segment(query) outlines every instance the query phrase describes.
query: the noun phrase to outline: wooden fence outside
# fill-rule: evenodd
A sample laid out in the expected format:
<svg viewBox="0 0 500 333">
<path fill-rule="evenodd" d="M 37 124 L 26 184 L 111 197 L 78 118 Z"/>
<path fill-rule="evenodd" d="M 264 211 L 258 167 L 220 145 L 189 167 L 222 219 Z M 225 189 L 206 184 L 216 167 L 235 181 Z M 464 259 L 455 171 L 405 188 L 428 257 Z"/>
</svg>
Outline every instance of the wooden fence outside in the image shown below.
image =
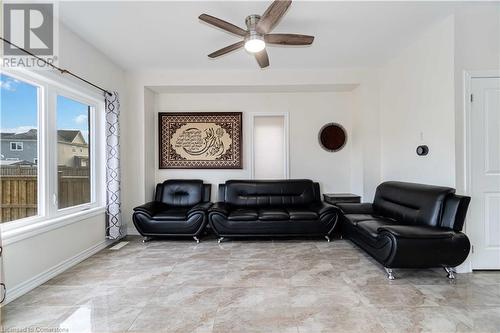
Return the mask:
<svg viewBox="0 0 500 333">
<path fill-rule="evenodd" d="M 27 217 L 33 216 L 37 214 L 38 193 L 37 166 L 2 166 L 0 169 L 0 223 L 11 221 Z M 89 168 L 58 167 L 58 196 L 59 208 L 64 208 L 84 203 L 90 201 L 90 189 Z"/>
</svg>

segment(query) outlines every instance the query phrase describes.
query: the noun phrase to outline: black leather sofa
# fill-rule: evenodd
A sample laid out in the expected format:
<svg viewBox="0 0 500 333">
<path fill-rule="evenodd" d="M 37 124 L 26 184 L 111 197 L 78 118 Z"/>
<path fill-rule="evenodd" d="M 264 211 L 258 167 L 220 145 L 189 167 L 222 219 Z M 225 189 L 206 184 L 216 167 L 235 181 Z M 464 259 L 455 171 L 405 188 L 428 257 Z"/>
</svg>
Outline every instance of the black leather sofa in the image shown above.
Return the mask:
<svg viewBox="0 0 500 333">
<path fill-rule="evenodd" d="M 134 225 L 141 235 L 145 237 L 144 241 L 148 241 L 151 237 L 168 236 L 187 236 L 192 237 L 199 243 L 199 236 L 204 229 L 207 223 L 207 212 L 211 205 L 210 198 L 211 188 L 211 184 L 205 184 L 200 180 L 168 180 L 157 185 L 153 201 L 134 208 L 133 219 Z"/>
<path fill-rule="evenodd" d="M 324 237 L 328 240 L 338 220 L 338 208 L 321 201 L 320 195 L 319 184 L 308 180 L 251 181 L 247 180 L 231 180 L 219 186 L 219 201 L 209 209 L 209 224 L 219 238 L 219 242 L 225 237 L 290 236 L 319 236 Z"/>
<path fill-rule="evenodd" d="M 369 203 L 355 204 L 337 204 L 342 211 L 341 222 L 342 234 L 363 249 L 384 266 L 388 275 L 389 279 L 395 279 L 391 268 L 422 268 L 443 267 L 447 272 L 449 278 L 454 278 L 454 268 L 464 262 L 469 253 L 470 243 L 466 235 L 461 232 L 470 200 L 470 197 L 455 195 L 455 190 L 451 188 L 391 181 L 380 184 L 377 188 L 373 204 Z"/>
</svg>

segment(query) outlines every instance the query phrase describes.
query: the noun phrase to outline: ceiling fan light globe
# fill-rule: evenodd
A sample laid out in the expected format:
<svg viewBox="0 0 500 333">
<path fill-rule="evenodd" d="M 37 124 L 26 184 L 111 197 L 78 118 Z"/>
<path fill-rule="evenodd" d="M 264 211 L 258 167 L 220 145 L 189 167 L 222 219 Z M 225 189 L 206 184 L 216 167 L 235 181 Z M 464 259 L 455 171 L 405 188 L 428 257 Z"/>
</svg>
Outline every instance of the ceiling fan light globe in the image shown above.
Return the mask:
<svg viewBox="0 0 500 333">
<path fill-rule="evenodd" d="M 256 38 L 251 38 L 253 39 L 249 39 L 246 41 L 244 46 L 247 51 L 251 53 L 257 53 L 261 51 L 265 48 L 266 44 L 265 44 L 264 40 Z"/>
</svg>

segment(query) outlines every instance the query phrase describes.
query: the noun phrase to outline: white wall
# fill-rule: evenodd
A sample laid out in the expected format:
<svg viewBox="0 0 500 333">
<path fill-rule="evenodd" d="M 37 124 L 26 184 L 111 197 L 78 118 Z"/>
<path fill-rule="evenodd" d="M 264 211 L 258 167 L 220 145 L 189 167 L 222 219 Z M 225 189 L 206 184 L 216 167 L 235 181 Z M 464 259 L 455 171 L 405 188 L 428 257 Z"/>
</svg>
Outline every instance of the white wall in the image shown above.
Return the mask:
<svg viewBox="0 0 500 333">
<path fill-rule="evenodd" d="M 497 2 L 486 3 L 486 2 L 472 4 L 468 3 L 461 4 L 455 11 L 455 99 L 456 121 L 456 176 L 457 190 L 463 192 L 465 190 L 465 163 L 464 148 L 465 144 L 464 121 L 464 80 L 464 71 L 498 71 L 500 75 L 500 4 Z"/>
<path fill-rule="evenodd" d="M 454 86 L 454 21 L 452 16 L 431 27 L 407 48 L 397 55 L 380 70 L 380 84 L 381 132 L 382 180 L 398 180 L 451 186 L 455 187 L 455 129 Z M 422 157 L 416 156 L 415 149 L 420 144 L 428 144 L 430 151 L 429 155 Z"/>
<path fill-rule="evenodd" d="M 162 106 L 152 107 L 154 96 L 150 96 L 148 90 L 160 91 L 164 97 L 181 92 L 220 92 L 222 86 L 233 92 L 225 94 L 225 99 L 237 92 L 244 95 L 264 89 L 280 90 L 284 87 L 292 91 L 320 91 L 340 89 L 354 90 L 350 97 L 355 124 L 351 129 L 356 135 L 349 139 L 351 143 L 358 142 L 357 148 L 350 155 L 350 172 L 342 179 L 334 176 L 330 169 L 337 167 L 332 165 L 318 166 L 324 176 L 328 171 L 340 185 L 325 182 L 328 190 L 336 191 L 347 187 L 371 201 L 375 187 L 380 181 L 379 129 L 379 120 L 378 88 L 375 71 L 360 69 L 326 70 L 275 70 L 271 68 L 264 71 L 252 70 L 238 71 L 163 70 L 131 72 L 128 79 L 128 107 L 130 111 L 122 121 L 123 137 L 122 173 L 123 213 L 124 218 L 129 224 L 130 231 L 135 232 L 131 220 L 133 208 L 152 199 L 153 184 L 164 178 L 165 173 L 158 171 L 156 143 L 156 110 L 162 110 Z M 217 111 L 248 111 L 248 96 L 246 104 L 236 101 L 213 101 L 213 94 L 207 94 L 207 101 L 211 100 L 213 107 L 209 108 L 188 94 L 178 97 L 186 101 L 168 104 L 170 110 L 198 111 L 202 110 Z M 214 185 L 230 178 L 248 178 L 248 155 L 244 160 L 245 170 L 197 170 L 175 171 L 167 177 L 192 177 L 212 180 Z M 303 151 L 290 149 L 291 167 L 291 177 L 300 177 L 315 178 L 310 172 L 304 172 L 306 164 L 299 159 Z M 281 98 L 272 98 L 267 103 L 262 96 L 260 105 L 275 105 L 281 109 L 288 104 Z M 320 128 L 324 121 L 308 120 L 312 127 Z M 305 134 L 317 144 L 317 131 Z M 316 158 L 324 153 L 312 150 L 309 156 Z M 296 149 L 300 149 L 305 144 L 295 141 Z M 314 112 L 305 102 L 302 109 Z M 290 142 L 294 141 L 294 129 L 290 128 L 291 137 Z M 165 107 L 167 103 L 157 102 Z M 299 128 L 300 136 L 305 135 Z M 150 161 L 155 161 L 152 167 Z"/>
<path fill-rule="evenodd" d="M 8 294 L 8 301 L 35 287 L 59 270 L 66 268 L 101 248 L 105 245 L 105 216 L 102 211 L 97 215 L 87 218 L 77 218 L 69 219 L 67 224 L 61 227 L 22 239 L 8 240 L 8 234 L 2 234 L 2 239 L 5 245 L 4 250 L 4 271 Z M 97 50 L 67 29 L 60 27 L 59 58 L 59 65 L 105 88 L 118 91 L 122 97 L 122 112 L 126 114 L 125 74 L 123 70 Z"/>
<path fill-rule="evenodd" d="M 158 141 L 154 135 L 155 131 L 151 130 L 150 132 L 146 132 L 145 142 L 144 155 L 147 156 L 144 160 L 144 166 L 145 170 L 154 170 L 158 165 L 158 161 L 154 158 L 150 158 L 153 156 L 157 156 L 156 151 L 157 143 Z M 144 109 L 146 114 L 154 114 L 158 112 L 158 95 L 149 89 L 145 88 L 144 91 Z M 154 193 L 154 189 L 156 184 L 154 177 L 147 177 L 147 175 L 144 179 L 144 190 L 147 198 L 153 198 Z M 146 120 L 147 122 L 147 128 L 156 129 L 155 123 L 155 117 L 150 117 Z M 128 193 L 124 194 L 127 195 Z"/>
<path fill-rule="evenodd" d="M 216 195 L 217 185 L 229 179 L 251 179 L 251 144 L 250 139 L 252 130 L 250 116 L 252 112 L 266 113 L 289 112 L 289 130 L 291 134 L 289 141 L 290 159 L 289 163 L 290 173 L 290 178 L 305 178 L 320 182 L 322 192 L 345 192 L 351 190 L 350 176 L 351 164 L 351 146 L 349 141 L 344 149 L 335 153 L 328 152 L 322 149 L 318 142 L 318 132 L 323 125 L 330 122 L 337 122 L 343 125 L 351 137 L 352 117 L 355 112 L 353 101 L 354 96 L 352 92 L 296 92 L 292 93 L 224 93 L 202 94 L 185 93 L 177 94 L 159 94 L 159 110 L 163 112 L 170 111 L 239 111 L 243 112 L 243 160 L 244 168 L 240 170 L 178 170 L 170 169 L 156 170 L 156 182 L 161 182 L 167 179 L 176 178 L 200 178 L 209 183 L 213 184 L 212 199 L 217 199 Z"/>
<path fill-rule="evenodd" d="M 34 288 L 106 246 L 104 220 L 106 215 L 102 212 L 94 216 L 72 221 L 73 223 L 18 241 L 10 242 L 4 246 L 3 268 L 5 273 L 5 282 L 7 289 L 7 302 L 9 302 Z"/>
</svg>

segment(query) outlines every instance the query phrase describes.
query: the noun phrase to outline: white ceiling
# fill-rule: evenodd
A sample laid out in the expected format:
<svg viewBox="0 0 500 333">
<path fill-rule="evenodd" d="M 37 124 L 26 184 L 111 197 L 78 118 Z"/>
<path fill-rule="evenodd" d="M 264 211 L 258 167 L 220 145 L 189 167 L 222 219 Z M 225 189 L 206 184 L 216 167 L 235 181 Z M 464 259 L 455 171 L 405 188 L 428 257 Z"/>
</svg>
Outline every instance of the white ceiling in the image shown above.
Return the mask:
<svg viewBox="0 0 500 333">
<path fill-rule="evenodd" d="M 348 92 L 353 90 L 360 85 L 356 84 L 308 84 L 306 85 L 262 85 L 246 86 L 242 85 L 220 86 L 193 86 L 195 85 L 187 86 L 148 86 L 149 89 L 159 93 L 283 93 L 306 92 Z"/>
<path fill-rule="evenodd" d="M 244 19 L 248 14 L 262 14 L 270 2 L 225 1 L 157 1 L 153 2 L 137 1 L 114 1 L 108 2 L 96 1 L 74 2 L 76 1 L 60 2 L 59 14 L 64 24 L 71 30 L 93 45 L 124 68 L 129 70 L 152 69 L 251 69 L 260 70 L 252 56 L 242 49 L 214 60 L 209 59 L 206 54 L 238 41 L 237 37 L 210 26 L 198 20 L 200 14 L 204 12 L 245 28 Z M 316 39 L 311 47 L 268 47 L 271 68 L 291 68 L 298 69 L 378 66 L 386 61 L 399 49 L 409 44 L 418 33 L 434 22 L 441 19 L 452 12 L 454 4 L 449 2 L 337 2 L 295 1 L 274 31 L 315 35 Z"/>
</svg>

